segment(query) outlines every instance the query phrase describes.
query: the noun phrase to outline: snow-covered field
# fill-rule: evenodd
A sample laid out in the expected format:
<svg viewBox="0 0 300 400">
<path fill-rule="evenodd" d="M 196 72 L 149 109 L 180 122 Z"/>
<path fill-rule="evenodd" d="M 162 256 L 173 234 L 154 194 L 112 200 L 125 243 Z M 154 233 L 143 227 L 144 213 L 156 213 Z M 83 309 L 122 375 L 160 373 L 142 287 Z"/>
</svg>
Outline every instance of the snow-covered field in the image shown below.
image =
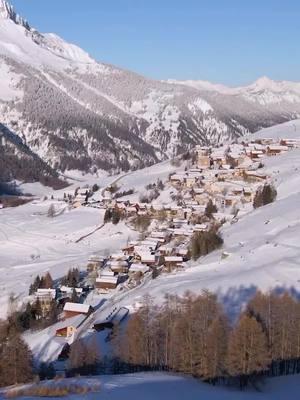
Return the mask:
<svg viewBox="0 0 300 400">
<path fill-rule="evenodd" d="M 29 286 L 37 274 L 43 274 L 49 270 L 54 278 L 62 277 L 70 267 L 85 267 L 89 256 L 94 253 L 105 254 L 118 249 L 120 245 L 125 244 L 129 238 L 135 239 L 136 232 L 131 231 L 123 222 L 116 226 L 109 224 L 85 239 L 76 244 L 76 241 L 102 225 L 104 210 L 86 208 L 74 209 L 69 212 L 64 203 L 57 203 L 56 208 L 64 212 L 53 218 L 48 218 L 47 213 L 50 203 L 49 201 L 36 201 L 20 207 L 0 210 L 0 266 L 2 279 L 0 285 L 1 290 L 0 301 L 0 317 L 5 317 L 8 296 L 13 293 L 22 299 L 27 295 Z"/>
<path fill-rule="evenodd" d="M 254 400 L 275 400 L 298 399 L 300 376 L 292 376 L 269 379 L 263 385 L 259 385 L 259 390 L 250 389 L 241 392 L 235 388 L 231 388 L 216 386 L 212 386 L 201 382 L 194 379 L 177 375 L 158 373 L 141 373 L 125 375 L 103 376 L 97 378 L 83 379 L 76 379 L 76 384 L 81 384 L 86 386 L 93 387 L 100 383 L 100 391 L 83 395 L 71 395 L 63 398 L 68 399 L 113 400 L 127 399 L 134 400 L 167 400 L 165 399 L 180 400 L 184 399 L 193 400 L 245 400 L 249 399 Z M 34 399 L 34 397 L 26 397 L 26 399 Z"/>
</svg>

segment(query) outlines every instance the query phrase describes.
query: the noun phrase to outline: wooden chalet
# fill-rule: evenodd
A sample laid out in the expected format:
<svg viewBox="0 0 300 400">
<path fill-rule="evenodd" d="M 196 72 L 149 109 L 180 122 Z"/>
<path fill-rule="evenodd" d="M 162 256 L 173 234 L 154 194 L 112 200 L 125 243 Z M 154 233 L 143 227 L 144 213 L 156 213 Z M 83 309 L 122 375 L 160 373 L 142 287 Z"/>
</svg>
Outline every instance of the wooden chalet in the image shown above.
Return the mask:
<svg viewBox="0 0 300 400">
<path fill-rule="evenodd" d="M 93 309 L 90 305 L 86 304 L 77 303 L 67 302 L 65 305 L 63 310 L 64 314 L 64 319 L 67 319 L 75 316 L 82 315 L 86 315 L 86 316 L 92 313 Z"/>
<path fill-rule="evenodd" d="M 96 279 L 95 288 L 101 291 L 102 290 L 107 291 L 111 290 L 116 289 L 117 286 L 119 282 L 119 280 L 118 276 L 112 276 L 104 275 Z"/>
<path fill-rule="evenodd" d="M 174 269 L 176 269 L 181 265 L 183 261 L 183 257 L 181 256 L 165 256 L 164 259 L 164 264 L 167 271 L 170 272 Z"/>
</svg>

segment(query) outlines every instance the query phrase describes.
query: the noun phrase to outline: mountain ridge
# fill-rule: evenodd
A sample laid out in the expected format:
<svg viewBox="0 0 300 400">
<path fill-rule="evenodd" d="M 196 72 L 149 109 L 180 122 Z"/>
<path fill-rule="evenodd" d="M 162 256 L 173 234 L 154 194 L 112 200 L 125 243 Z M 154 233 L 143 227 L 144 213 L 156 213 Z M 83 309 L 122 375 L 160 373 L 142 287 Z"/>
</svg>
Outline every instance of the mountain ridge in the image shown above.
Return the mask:
<svg viewBox="0 0 300 400">
<path fill-rule="evenodd" d="M 0 0 L 0 71 L 2 78 L 0 85 L 0 122 L 21 137 L 25 144 L 52 168 L 62 171 L 73 169 L 92 172 L 101 169 L 115 172 L 140 168 L 170 158 L 187 151 L 197 144 L 220 144 L 269 126 L 300 117 L 300 87 L 291 83 L 270 83 L 269 87 L 263 88 L 270 81 L 265 78 L 245 88 L 227 88 L 223 85 L 200 81 L 157 81 L 115 66 L 98 62 L 77 46 L 66 42 L 55 34 L 43 34 L 30 27 L 26 20 L 18 16 L 6 0 Z"/>
</svg>

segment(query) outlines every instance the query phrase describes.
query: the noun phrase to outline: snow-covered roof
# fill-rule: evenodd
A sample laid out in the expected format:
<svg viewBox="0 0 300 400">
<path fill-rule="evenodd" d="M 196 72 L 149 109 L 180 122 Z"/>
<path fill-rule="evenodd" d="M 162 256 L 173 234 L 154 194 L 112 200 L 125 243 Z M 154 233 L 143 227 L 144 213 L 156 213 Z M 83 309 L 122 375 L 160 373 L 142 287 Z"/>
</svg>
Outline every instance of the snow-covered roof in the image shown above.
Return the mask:
<svg viewBox="0 0 300 400">
<path fill-rule="evenodd" d="M 149 253 L 144 253 L 140 254 L 140 255 L 142 263 L 153 262 L 155 262 L 155 255 L 153 255 Z"/>
<path fill-rule="evenodd" d="M 44 297 L 48 296 L 52 298 L 53 299 L 55 299 L 56 295 L 56 289 L 49 289 L 39 288 L 38 290 L 37 288 L 36 294 L 35 292 L 36 297 Z"/>
<path fill-rule="evenodd" d="M 288 149 L 288 147 L 287 146 L 279 145 L 269 145 L 268 148 L 269 150 L 274 151 L 287 151 Z"/>
<path fill-rule="evenodd" d="M 60 291 L 66 293 L 73 293 L 74 289 L 75 291 L 75 292 L 79 294 L 83 292 L 83 289 L 82 288 L 78 288 L 70 287 L 64 285 L 60 287 Z"/>
<path fill-rule="evenodd" d="M 164 258 L 165 262 L 181 262 L 183 261 L 183 257 L 179 256 L 165 256 Z"/>
<path fill-rule="evenodd" d="M 86 304 L 77 303 L 67 302 L 64 307 L 63 311 L 72 312 L 82 313 L 84 314 L 88 313 L 90 309 L 90 305 Z"/>
<path fill-rule="evenodd" d="M 135 263 L 130 266 L 130 272 L 138 272 L 147 273 L 145 272 L 149 271 L 149 267 L 147 265 L 140 263 Z"/>
<path fill-rule="evenodd" d="M 106 269 L 104 270 L 102 270 L 100 275 L 101 279 L 103 277 L 114 276 L 114 272 L 110 270 Z"/>
<path fill-rule="evenodd" d="M 116 276 L 101 276 L 101 277 L 96 279 L 96 283 L 106 283 L 117 284 L 118 282 L 118 277 Z"/>
</svg>

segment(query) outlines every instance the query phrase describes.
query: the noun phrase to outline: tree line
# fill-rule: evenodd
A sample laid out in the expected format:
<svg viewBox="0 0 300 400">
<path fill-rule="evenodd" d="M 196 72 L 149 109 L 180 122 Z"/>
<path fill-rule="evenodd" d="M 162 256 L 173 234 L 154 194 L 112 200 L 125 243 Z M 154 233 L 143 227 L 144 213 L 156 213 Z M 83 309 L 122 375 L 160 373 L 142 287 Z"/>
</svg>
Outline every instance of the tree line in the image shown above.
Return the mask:
<svg viewBox="0 0 300 400">
<path fill-rule="evenodd" d="M 257 293 L 240 315 L 236 322 L 232 324 L 214 294 L 204 291 L 199 297 L 187 292 L 184 297 L 168 296 L 161 307 L 154 305 L 150 297 L 146 299 L 141 309 L 131 317 L 124 331 L 115 330 L 113 344 L 118 372 L 132 372 L 144 370 L 165 370 L 188 374 L 214 384 L 220 383 L 237 384 L 242 388 L 262 377 L 300 373 L 300 302 L 286 293 L 282 295 Z"/>
</svg>

